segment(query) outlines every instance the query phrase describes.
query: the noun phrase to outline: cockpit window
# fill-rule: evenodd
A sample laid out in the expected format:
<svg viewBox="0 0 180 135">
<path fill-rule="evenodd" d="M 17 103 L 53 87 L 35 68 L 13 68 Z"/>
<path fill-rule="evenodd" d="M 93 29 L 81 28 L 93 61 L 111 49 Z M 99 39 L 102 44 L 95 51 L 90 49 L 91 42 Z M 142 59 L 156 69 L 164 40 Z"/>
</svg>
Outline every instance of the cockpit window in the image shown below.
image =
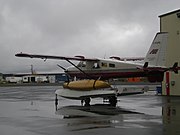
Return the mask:
<svg viewBox="0 0 180 135">
<path fill-rule="evenodd" d="M 94 63 L 93 68 L 98 69 L 96 68 L 100 68 L 99 63 Z"/>
<path fill-rule="evenodd" d="M 81 67 L 86 67 L 86 62 L 81 61 L 82 62 L 78 62 L 80 63 L 76 66 Z"/>
</svg>

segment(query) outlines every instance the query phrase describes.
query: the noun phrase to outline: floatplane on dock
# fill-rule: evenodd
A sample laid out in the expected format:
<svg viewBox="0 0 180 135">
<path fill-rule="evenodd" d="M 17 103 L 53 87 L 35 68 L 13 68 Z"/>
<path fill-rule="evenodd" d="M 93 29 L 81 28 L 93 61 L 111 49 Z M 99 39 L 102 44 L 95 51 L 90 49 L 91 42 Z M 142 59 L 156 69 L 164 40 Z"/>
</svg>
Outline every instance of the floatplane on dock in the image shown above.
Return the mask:
<svg viewBox="0 0 180 135">
<path fill-rule="evenodd" d="M 106 80 L 114 78 L 142 77 L 147 77 L 150 82 L 159 82 L 163 81 L 164 76 L 164 72 L 168 71 L 172 71 L 176 73 L 180 70 L 180 67 L 178 67 L 178 63 L 176 61 L 172 67 L 165 67 L 165 56 L 167 44 L 168 37 L 168 33 L 162 32 L 164 33 L 157 33 L 145 58 L 128 58 L 122 59 L 118 57 L 110 57 L 110 59 L 88 58 L 83 57 L 85 56 L 66 57 L 62 56 L 40 55 L 35 54 L 19 53 L 14 56 L 21 57 L 36 58 L 40 58 L 45 60 L 49 59 L 64 60 L 70 63 L 72 66 L 66 69 L 58 64 L 58 66 L 62 68 L 68 76 L 72 77 L 76 77 L 81 79 L 85 79 L 87 80 L 70 81 L 64 84 L 63 89 L 56 90 L 56 95 L 71 99 L 76 99 L 81 100 L 81 103 L 85 102 L 85 105 L 89 105 L 90 101 L 90 98 L 101 97 L 109 99 L 110 105 L 116 105 L 117 101 L 117 94 L 120 94 L 124 91 L 109 84 Z M 76 66 L 71 60 L 80 61 Z"/>
</svg>

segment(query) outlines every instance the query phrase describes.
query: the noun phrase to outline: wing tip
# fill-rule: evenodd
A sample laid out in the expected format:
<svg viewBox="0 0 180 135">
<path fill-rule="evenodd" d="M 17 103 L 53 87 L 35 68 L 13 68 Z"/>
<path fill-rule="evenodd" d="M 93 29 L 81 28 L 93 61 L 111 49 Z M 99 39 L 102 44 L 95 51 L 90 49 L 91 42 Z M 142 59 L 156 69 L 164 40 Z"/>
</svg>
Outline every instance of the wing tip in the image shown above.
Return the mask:
<svg viewBox="0 0 180 135">
<path fill-rule="evenodd" d="M 15 54 L 16 57 L 30 57 L 30 55 L 25 53 L 21 53 L 23 52 Z"/>
</svg>

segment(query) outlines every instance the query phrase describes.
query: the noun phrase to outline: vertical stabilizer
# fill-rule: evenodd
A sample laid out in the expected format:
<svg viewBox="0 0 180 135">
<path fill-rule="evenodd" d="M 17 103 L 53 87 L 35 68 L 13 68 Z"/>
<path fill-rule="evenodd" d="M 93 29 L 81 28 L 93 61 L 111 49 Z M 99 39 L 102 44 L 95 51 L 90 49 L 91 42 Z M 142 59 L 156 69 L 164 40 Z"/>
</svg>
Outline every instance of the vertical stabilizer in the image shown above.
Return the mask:
<svg viewBox="0 0 180 135">
<path fill-rule="evenodd" d="M 145 58 L 144 62 L 148 62 L 148 65 L 153 66 L 165 66 L 166 56 L 165 57 L 166 53 L 167 43 L 168 37 L 168 33 L 164 32 L 162 33 L 157 33 L 155 37 L 147 54 Z"/>
</svg>

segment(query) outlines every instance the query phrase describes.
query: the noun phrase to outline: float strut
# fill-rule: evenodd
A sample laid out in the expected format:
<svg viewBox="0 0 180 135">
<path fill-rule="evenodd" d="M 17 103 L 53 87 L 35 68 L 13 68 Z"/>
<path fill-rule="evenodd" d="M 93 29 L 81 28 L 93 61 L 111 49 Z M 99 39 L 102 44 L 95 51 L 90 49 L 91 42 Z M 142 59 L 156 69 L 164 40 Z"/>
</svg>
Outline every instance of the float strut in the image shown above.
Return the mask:
<svg viewBox="0 0 180 135">
<path fill-rule="evenodd" d="M 85 106 L 90 106 L 90 103 L 91 99 L 89 98 L 85 98 L 84 103 L 85 101 Z"/>
<path fill-rule="evenodd" d="M 55 104 L 56 110 L 57 112 L 58 101 L 57 94 L 55 94 Z"/>
</svg>

